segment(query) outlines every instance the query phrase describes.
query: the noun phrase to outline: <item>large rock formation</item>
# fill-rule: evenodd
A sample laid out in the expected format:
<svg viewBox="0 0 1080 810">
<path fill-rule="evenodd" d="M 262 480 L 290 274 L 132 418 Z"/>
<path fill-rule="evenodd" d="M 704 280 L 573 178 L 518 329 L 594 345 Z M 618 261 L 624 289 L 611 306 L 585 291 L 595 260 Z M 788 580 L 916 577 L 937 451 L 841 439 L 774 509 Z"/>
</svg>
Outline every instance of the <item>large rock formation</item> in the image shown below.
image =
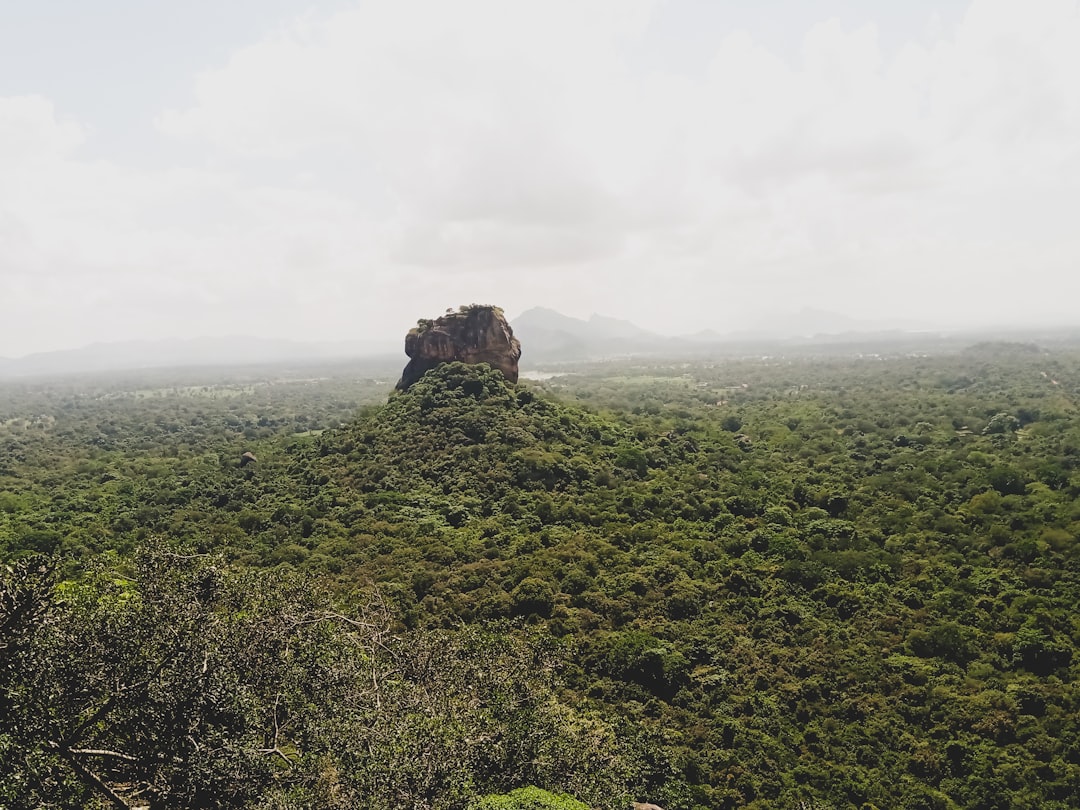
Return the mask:
<svg viewBox="0 0 1080 810">
<path fill-rule="evenodd" d="M 422 320 L 406 335 L 405 352 L 410 358 L 396 387 L 400 390 L 406 390 L 429 370 L 442 363 L 458 361 L 471 364 L 487 363 L 502 372 L 511 383 L 518 381 L 518 363 L 521 353 L 520 345 L 500 308 L 473 304 L 433 320 Z"/>
</svg>

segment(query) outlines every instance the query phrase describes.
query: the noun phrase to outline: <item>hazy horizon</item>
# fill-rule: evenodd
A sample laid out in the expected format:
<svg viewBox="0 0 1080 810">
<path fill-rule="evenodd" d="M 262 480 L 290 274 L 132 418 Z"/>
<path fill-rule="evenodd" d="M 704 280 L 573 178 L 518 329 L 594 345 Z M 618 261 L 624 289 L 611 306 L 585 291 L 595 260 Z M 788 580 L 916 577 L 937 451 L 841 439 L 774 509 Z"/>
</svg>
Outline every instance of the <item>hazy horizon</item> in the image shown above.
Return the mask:
<svg viewBox="0 0 1080 810">
<path fill-rule="evenodd" d="M 128 0 L 45 0 L 0 10 L 0 358 L 126 340 L 238 335 L 298 341 L 394 341 L 416 320 L 470 302 L 500 304 L 512 318 L 537 305 L 582 319 L 598 312 L 664 335 L 740 331 L 809 307 L 890 327 L 917 324 L 932 329 L 1080 326 L 1071 302 L 1080 294 L 1080 82 L 1080 13 L 1074 0 L 988 0 L 867 4 L 846 0 L 712 0 L 606 0 L 530 2 L 404 0 L 393 5 L 347 0 L 198 0 L 175 7 Z"/>
<path fill-rule="evenodd" d="M 233 357 L 218 358 L 216 353 L 223 349 L 241 353 L 238 357 L 260 358 L 249 362 L 284 362 L 307 359 L 375 358 L 395 354 L 404 358 L 404 336 L 411 323 L 404 325 L 399 334 L 362 339 L 350 338 L 324 340 L 248 334 L 240 332 L 184 336 L 138 337 L 112 341 L 106 340 L 17 355 L 0 355 L 0 361 L 15 362 L 65 355 L 90 357 L 109 362 L 109 368 L 135 368 L 124 361 L 153 359 L 153 368 L 169 367 L 173 359 L 180 365 L 189 365 L 199 357 L 210 365 L 226 365 L 250 361 Z M 674 333 L 645 330 L 648 337 L 677 343 L 656 343 L 650 350 L 646 343 L 631 343 L 635 353 L 665 349 L 673 352 L 679 345 L 692 353 L 708 346 L 729 347 L 746 344 L 830 345 L 837 338 L 850 337 L 851 341 L 908 338 L 920 339 L 983 340 L 995 335 L 1006 341 L 1013 339 L 1028 340 L 1039 334 L 1061 338 L 1080 328 L 1080 324 L 992 324 L 948 328 L 926 323 L 878 322 L 853 319 L 838 313 L 808 308 L 793 314 L 794 322 L 760 323 L 745 329 L 704 329 Z M 576 318 L 547 307 L 535 307 L 507 318 L 511 322 L 538 309 L 584 324 L 612 320 L 642 329 L 638 323 L 595 312 L 584 318 Z M 555 359 L 545 347 L 540 361 Z M 597 337 L 601 341 L 620 342 L 618 337 Z"/>
</svg>

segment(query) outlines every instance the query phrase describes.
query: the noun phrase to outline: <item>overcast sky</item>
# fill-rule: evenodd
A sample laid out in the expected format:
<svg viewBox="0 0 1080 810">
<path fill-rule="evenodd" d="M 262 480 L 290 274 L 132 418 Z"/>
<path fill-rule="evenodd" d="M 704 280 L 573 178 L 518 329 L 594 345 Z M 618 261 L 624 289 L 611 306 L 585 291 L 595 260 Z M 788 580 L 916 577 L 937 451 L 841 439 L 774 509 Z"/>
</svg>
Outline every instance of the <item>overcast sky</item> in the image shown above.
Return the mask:
<svg viewBox="0 0 1080 810">
<path fill-rule="evenodd" d="M 812 306 L 890 324 L 1080 323 L 1080 16 L 1075 0 L 906 0 L 378 0 L 186 0 L 182 3 L 139 0 L 0 0 L 0 357 L 121 339 L 243 334 L 313 340 L 399 337 L 415 320 L 470 301 L 501 304 L 511 316 L 538 304 L 583 317 L 595 311 L 673 335 L 708 328 L 727 331 Z"/>
</svg>

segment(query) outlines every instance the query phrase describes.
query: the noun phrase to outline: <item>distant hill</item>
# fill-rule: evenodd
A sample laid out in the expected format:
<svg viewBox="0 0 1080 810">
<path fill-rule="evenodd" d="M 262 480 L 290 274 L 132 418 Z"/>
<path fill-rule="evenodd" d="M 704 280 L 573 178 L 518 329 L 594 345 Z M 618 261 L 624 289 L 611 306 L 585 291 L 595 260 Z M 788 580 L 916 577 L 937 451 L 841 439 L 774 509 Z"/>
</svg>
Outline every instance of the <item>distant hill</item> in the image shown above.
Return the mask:
<svg viewBox="0 0 1080 810">
<path fill-rule="evenodd" d="M 1002 330 L 938 333 L 914 321 L 876 321 L 813 308 L 777 314 L 746 329 L 732 331 L 721 321 L 715 327 L 676 337 L 657 334 L 626 320 L 595 314 L 586 319 L 568 316 L 549 308 L 537 307 L 527 310 L 511 321 L 515 336 L 522 342 L 522 368 L 541 363 L 606 359 L 631 355 L 663 355 L 667 357 L 715 352 L 782 349 L 804 349 L 809 346 L 829 347 L 838 344 L 920 343 L 950 334 L 953 338 L 979 340 L 999 338 Z M 405 362 L 400 337 L 377 341 L 308 342 L 238 336 L 97 343 L 78 349 L 39 353 L 13 359 L 0 357 L 0 379 L 33 376 L 176 367 L 233 366 L 394 356 Z M 1042 342 L 1076 342 L 1075 329 L 1048 328 L 1043 330 L 1006 329 L 1015 340 L 1030 339 Z"/>
<path fill-rule="evenodd" d="M 587 320 L 566 316 L 554 310 L 538 307 L 526 311 L 510 322 L 516 336 L 522 342 L 524 364 L 536 360 L 574 360 L 623 355 L 629 353 L 645 353 L 673 348 L 682 344 L 681 340 L 659 335 L 642 328 L 629 321 L 594 314 Z"/>
<path fill-rule="evenodd" d="M 526 311 L 510 323 L 522 344 L 522 364 L 526 366 L 534 362 L 598 359 L 637 354 L 690 354 L 750 346 L 761 347 L 819 345 L 867 341 L 876 342 L 913 337 L 895 323 L 853 318 L 842 314 L 813 308 L 804 308 L 797 312 L 780 313 L 747 329 L 736 331 L 724 330 L 722 326 L 675 337 L 661 335 L 642 328 L 631 322 L 594 314 L 587 320 L 570 317 L 551 309 L 537 307 Z"/>
<path fill-rule="evenodd" d="M 340 359 L 402 352 L 399 343 L 343 342 L 312 343 L 238 336 L 97 343 L 78 349 L 38 353 L 15 359 L 0 358 L 0 378 L 191 366 L 232 366 L 316 360 Z"/>
</svg>

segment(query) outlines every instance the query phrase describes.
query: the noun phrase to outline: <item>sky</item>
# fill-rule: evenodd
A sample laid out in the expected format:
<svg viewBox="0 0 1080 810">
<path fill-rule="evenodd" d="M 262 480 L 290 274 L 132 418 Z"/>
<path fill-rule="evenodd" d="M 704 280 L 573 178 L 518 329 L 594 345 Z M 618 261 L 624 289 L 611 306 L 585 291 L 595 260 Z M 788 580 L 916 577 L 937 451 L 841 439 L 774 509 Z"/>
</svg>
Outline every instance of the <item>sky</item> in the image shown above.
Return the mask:
<svg viewBox="0 0 1080 810">
<path fill-rule="evenodd" d="M 224 0 L 149 3 L 144 0 L 0 0 L 0 357 L 108 341 L 239 334 L 313 341 L 395 339 L 418 319 L 470 302 L 499 304 L 512 316 L 538 305 L 581 318 L 597 312 L 667 334 L 754 328 L 809 306 L 892 326 L 1080 325 L 1080 11 L 1075 0 L 876 1 L 861 0 Z"/>
</svg>

